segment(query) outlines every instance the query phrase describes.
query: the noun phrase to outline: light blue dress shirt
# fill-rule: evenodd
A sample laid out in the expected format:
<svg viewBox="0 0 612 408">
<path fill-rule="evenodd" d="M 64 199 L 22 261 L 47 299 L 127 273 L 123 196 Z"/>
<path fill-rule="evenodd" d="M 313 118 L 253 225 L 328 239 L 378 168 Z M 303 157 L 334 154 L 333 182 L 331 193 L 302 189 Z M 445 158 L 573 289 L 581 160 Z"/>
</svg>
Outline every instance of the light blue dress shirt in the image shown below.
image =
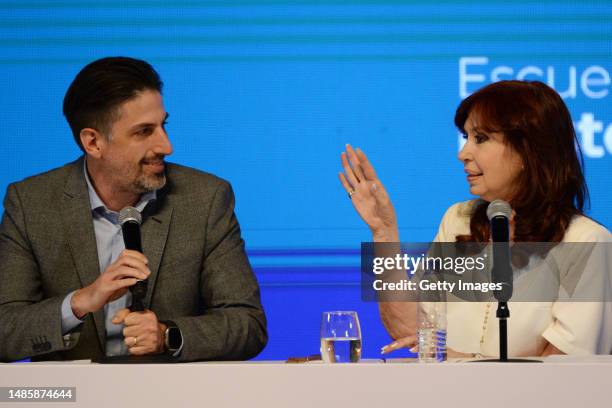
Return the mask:
<svg viewBox="0 0 612 408">
<path fill-rule="evenodd" d="M 92 185 L 85 164 L 84 171 L 87 184 L 96 240 L 99 262 L 100 274 L 104 271 L 118 258 L 120 253 L 125 249 L 121 227 L 118 221 L 119 213 L 108 209 L 98 195 Z M 131 305 L 131 293 L 129 290 L 124 296 L 106 304 L 104 309 L 106 336 L 106 356 L 127 355 L 128 351 L 123 339 L 123 324 L 113 324 L 112 319 L 118 311 Z M 72 292 L 63 300 L 61 313 L 62 317 L 61 328 L 64 335 L 84 322 L 75 316 L 70 305 L 74 292 Z M 156 190 L 142 195 L 139 201 L 134 207 L 141 212 L 149 202 L 157 198 Z"/>
</svg>

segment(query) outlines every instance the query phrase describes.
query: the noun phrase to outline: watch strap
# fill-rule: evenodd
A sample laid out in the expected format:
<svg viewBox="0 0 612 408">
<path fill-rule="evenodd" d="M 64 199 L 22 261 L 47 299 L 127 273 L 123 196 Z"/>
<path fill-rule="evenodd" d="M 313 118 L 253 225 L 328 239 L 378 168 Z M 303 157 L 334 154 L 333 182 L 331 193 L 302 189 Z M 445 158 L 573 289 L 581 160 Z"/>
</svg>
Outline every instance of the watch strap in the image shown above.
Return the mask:
<svg viewBox="0 0 612 408">
<path fill-rule="evenodd" d="M 159 321 L 160 323 L 165 325 L 166 329 L 164 333 L 164 342 L 166 354 L 167 353 L 171 355 L 175 353 L 175 352 L 179 350 L 180 346 L 175 348 L 171 348 L 170 342 L 169 335 L 170 330 L 177 330 L 181 337 L 181 344 L 182 342 L 182 332 L 181 334 L 180 329 L 176 324 L 176 323 L 170 320 L 165 320 L 163 321 Z"/>
</svg>

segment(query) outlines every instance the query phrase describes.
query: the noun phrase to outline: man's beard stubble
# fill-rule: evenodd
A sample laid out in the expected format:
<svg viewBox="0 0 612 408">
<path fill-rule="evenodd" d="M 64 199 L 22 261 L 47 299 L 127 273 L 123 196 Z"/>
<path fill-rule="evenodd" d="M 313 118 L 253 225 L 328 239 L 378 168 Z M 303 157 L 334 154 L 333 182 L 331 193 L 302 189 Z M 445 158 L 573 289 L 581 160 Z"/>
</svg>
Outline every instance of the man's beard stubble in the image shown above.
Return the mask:
<svg viewBox="0 0 612 408">
<path fill-rule="evenodd" d="M 152 174 L 148 175 L 143 172 L 139 176 L 135 181 L 133 185 L 134 189 L 139 193 L 145 193 L 149 192 L 163 188 L 166 183 L 165 171 L 160 174 Z"/>
<path fill-rule="evenodd" d="M 163 188 L 166 183 L 166 177 L 165 172 L 166 168 L 166 164 L 164 161 L 164 156 L 160 156 L 162 157 L 145 158 L 139 163 L 140 167 L 140 173 L 136 179 L 133 184 L 134 189 L 139 193 L 146 193 Z M 156 173 L 150 174 L 145 173 L 144 168 L 146 162 L 151 162 L 153 161 L 159 161 L 163 162 L 164 166 L 164 171 L 160 173 Z"/>
</svg>

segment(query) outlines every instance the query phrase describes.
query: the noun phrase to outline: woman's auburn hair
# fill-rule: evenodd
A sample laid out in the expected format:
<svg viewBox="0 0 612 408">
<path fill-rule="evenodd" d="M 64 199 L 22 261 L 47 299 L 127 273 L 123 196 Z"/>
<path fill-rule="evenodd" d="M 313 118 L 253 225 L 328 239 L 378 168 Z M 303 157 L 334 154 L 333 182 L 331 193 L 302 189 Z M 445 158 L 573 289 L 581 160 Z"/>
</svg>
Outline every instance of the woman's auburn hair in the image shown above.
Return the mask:
<svg viewBox="0 0 612 408">
<path fill-rule="evenodd" d="M 458 129 L 465 135 L 465 122 L 470 114 L 477 115 L 479 128 L 486 132 L 502 132 L 505 137 L 504 142 L 522 159 L 523 169 L 517 177 L 513 195 L 509 203 L 515 212 L 514 242 L 561 242 L 574 214 L 581 214 L 588 202 L 588 192 L 582 168 L 583 160 L 570 114 L 565 104 L 556 91 L 539 81 L 521 81 L 513 80 L 493 83 L 482 88 L 462 101 L 456 111 L 454 122 Z M 481 200 L 476 202 L 470 218 L 470 235 L 461 235 L 456 238 L 458 242 L 488 242 L 490 235 L 489 221 L 486 214 L 488 202 Z"/>
</svg>

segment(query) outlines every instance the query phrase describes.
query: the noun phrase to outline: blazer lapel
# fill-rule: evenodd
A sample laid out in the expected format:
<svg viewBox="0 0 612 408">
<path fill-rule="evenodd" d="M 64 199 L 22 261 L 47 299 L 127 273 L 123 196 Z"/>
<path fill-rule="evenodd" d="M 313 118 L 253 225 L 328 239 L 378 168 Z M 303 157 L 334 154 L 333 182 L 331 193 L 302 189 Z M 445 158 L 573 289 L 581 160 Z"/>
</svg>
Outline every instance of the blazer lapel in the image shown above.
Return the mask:
<svg viewBox="0 0 612 408">
<path fill-rule="evenodd" d="M 61 206 L 62 220 L 66 233 L 67 239 L 79 279 L 82 287 L 86 287 L 95 281 L 100 275 L 96 241 L 87 187 L 83 172 L 84 161 L 81 157 L 70 169 L 65 186 Z M 104 351 L 105 339 L 105 327 L 103 309 L 93 314 L 95 326 L 102 349 Z"/>
<path fill-rule="evenodd" d="M 161 193 L 157 200 L 145 209 L 144 213 L 145 217 L 141 228 L 141 232 L 143 251 L 149 262 L 149 267 L 151 274 L 148 280 L 147 292 L 144 303 L 146 308 L 150 308 L 151 300 L 166 242 L 172 215 L 172 207 L 168 204 L 163 190 Z"/>
</svg>

